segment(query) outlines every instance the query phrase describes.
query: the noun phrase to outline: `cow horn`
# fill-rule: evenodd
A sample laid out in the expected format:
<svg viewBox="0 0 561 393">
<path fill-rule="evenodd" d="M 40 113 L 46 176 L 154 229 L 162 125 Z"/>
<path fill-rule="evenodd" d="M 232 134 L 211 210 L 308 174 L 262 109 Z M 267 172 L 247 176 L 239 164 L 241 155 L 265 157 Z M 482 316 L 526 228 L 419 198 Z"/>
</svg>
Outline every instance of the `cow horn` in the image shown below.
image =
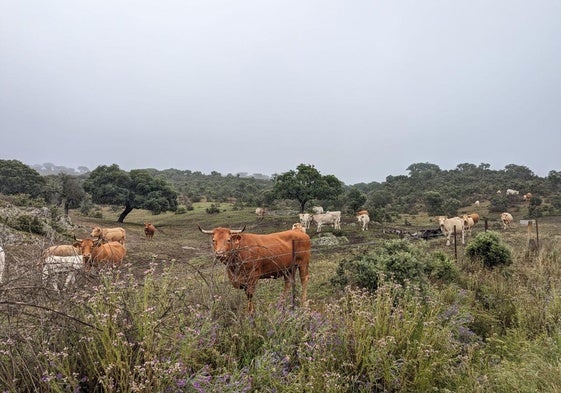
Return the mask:
<svg viewBox="0 0 561 393">
<path fill-rule="evenodd" d="M 245 230 L 246 226 L 245 225 L 242 229 L 238 230 L 232 230 L 229 232 L 236 234 L 243 232 Z"/>
<path fill-rule="evenodd" d="M 198 229 L 203 233 L 208 234 L 213 234 L 214 231 L 212 230 L 205 230 L 200 227 L 200 225 L 198 225 Z"/>
</svg>

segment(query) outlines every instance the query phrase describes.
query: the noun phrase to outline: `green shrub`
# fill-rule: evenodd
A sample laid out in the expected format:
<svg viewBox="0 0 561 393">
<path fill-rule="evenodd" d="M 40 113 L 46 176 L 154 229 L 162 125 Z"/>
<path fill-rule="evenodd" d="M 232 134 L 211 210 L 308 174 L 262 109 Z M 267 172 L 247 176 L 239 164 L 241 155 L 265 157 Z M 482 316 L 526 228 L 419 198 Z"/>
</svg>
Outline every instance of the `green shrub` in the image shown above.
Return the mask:
<svg viewBox="0 0 561 393">
<path fill-rule="evenodd" d="M 11 224 L 13 228 L 18 230 L 27 232 L 41 235 L 45 235 L 45 231 L 43 227 L 43 224 L 36 216 L 22 215 L 16 218 Z"/>
<path fill-rule="evenodd" d="M 176 215 L 182 214 L 186 214 L 187 212 L 187 208 L 185 206 L 181 205 L 180 205 L 175 212 Z"/>
<path fill-rule="evenodd" d="M 219 207 L 215 204 L 211 204 L 211 206 L 207 208 L 206 209 L 207 214 L 215 214 L 220 213 L 220 211 Z"/>
<path fill-rule="evenodd" d="M 502 243 L 498 234 L 491 231 L 479 233 L 466 247 L 466 255 L 470 260 L 482 262 L 485 267 L 493 267 L 501 265 L 510 265 L 512 262 L 512 258 L 510 250 Z"/>
<path fill-rule="evenodd" d="M 378 288 L 381 274 L 394 282 L 401 284 L 408 282 L 416 283 L 422 286 L 430 280 L 450 281 L 458 274 L 455 264 L 443 253 L 428 253 L 423 249 L 403 240 L 386 241 L 380 249 L 370 252 L 362 252 L 340 262 L 337 268 L 336 274 L 331 280 L 333 284 L 343 287 L 349 285 L 364 288 L 370 291 L 374 291 Z"/>
</svg>

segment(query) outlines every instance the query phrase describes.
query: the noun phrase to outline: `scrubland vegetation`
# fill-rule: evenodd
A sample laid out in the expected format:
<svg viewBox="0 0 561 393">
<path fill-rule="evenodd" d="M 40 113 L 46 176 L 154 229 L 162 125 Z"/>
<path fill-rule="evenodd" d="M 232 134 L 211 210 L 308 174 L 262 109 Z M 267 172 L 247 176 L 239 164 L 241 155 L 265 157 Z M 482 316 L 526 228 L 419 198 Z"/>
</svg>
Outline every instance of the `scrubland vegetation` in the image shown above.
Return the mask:
<svg viewBox="0 0 561 393">
<path fill-rule="evenodd" d="M 511 254 L 511 262 L 487 266 L 478 258 L 471 260 L 460 246 L 458 262 L 441 237 L 430 241 L 401 239 L 381 234 L 380 228 L 374 228 L 357 241 L 376 239 L 374 244 L 352 247 L 313 247 L 308 305 L 293 305 L 292 299 L 279 300 L 283 282 L 264 279 L 258 286 L 255 315 L 246 315 L 244 293 L 229 286 L 223 265 L 213 262 L 207 237 L 195 231 L 196 221 L 213 226 L 220 220 L 251 223 L 255 231 L 270 232 L 288 224 L 294 217 L 271 216 L 258 223 L 250 210 L 233 210 L 231 205 L 222 204 L 220 214 L 208 215 L 203 204 L 187 214 L 159 216 L 160 231 L 151 242 L 142 238 L 140 224 L 151 215 L 141 211 L 132 216 L 127 228 L 131 240 L 125 265 L 119 269 L 81 275 L 77 286 L 58 292 L 43 286 L 34 265 L 39 250 L 8 248 L 14 255 L 8 281 L 1 286 L 0 385 L 4 391 L 81 392 L 388 392 L 449 391 L 496 392 L 558 391 L 561 387 L 561 274 L 556 219 L 542 220 L 542 247 L 537 251 L 528 251 L 525 228 L 519 227 L 491 235 L 494 246 Z M 480 226 L 469 239 L 466 248 L 489 241 Z M 90 225 L 104 223 L 72 212 L 82 231 Z M 351 237 L 360 231 L 348 220 L 341 233 Z M 196 250 L 184 257 L 182 246 Z"/>
<path fill-rule="evenodd" d="M 127 173 L 114 166 L 97 168 L 94 175 L 40 177 L 17 162 L 0 162 L 0 243 L 6 251 L 7 270 L 0 288 L 0 391 L 12 392 L 561 392 L 561 278 L 560 249 L 561 173 L 552 171 L 547 178 L 536 177 L 527 168 L 511 165 L 503 171 L 492 171 L 485 165 L 460 164 L 456 170 L 444 171 L 432 164 L 412 164 L 409 176 L 388 176 L 385 182 L 344 186 L 331 176 L 314 177 L 324 185 L 293 196 L 278 184 L 302 187 L 298 175 L 319 176 L 313 167 L 303 166 L 281 177 L 279 182 L 177 171 L 138 170 Z M 253 316 L 247 314 L 245 292 L 232 288 L 222 264 L 213 259 L 209 238 L 196 228 L 226 226 L 263 234 L 288 229 L 298 220 L 298 212 L 314 203 L 344 212 L 341 230 L 328 229 L 321 236 L 311 229 L 312 253 L 307 304 L 298 304 L 300 284 L 287 299 L 279 299 L 283 280 L 262 280 L 258 283 Z M 75 285 L 60 291 L 42 282 L 40 266 L 43 248 L 87 236 L 94 225 L 115 226 L 117 218 L 127 231 L 127 258 L 118 269 L 89 272 L 80 271 Z M 425 241 L 406 234 L 436 226 L 435 215 L 475 211 L 483 218 L 463 245 L 446 247 L 442 236 Z M 364 206 L 371 212 L 370 230 L 360 231 L 353 213 Z M 508 186 L 535 194 L 531 201 L 495 193 Z M 539 220 L 539 245 L 518 221 L 532 218 Z M 515 226 L 503 231 L 497 216 L 506 209 L 515 215 Z M 158 229 L 152 241 L 143 237 L 144 222 L 152 222 Z M 255 215 L 255 206 L 266 206 L 269 212 L 261 221 Z M 105 186 L 105 193 L 88 192 Z M 336 243 L 324 242 L 330 235 Z"/>
</svg>

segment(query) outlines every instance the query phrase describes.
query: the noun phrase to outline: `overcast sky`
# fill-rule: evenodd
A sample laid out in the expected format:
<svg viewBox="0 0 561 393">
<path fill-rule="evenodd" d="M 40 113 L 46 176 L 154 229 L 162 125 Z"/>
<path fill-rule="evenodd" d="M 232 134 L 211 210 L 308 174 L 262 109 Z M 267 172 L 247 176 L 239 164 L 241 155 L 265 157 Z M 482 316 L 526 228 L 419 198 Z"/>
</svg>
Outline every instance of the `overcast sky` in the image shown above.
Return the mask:
<svg viewBox="0 0 561 393">
<path fill-rule="evenodd" d="M 461 163 L 487 163 L 496 171 L 509 164 L 525 165 L 540 177 L 561 168 L 561 0 L 352 0 L 166 0 L 154 1 L 0 0 L 0 159 L 17 159 L 29 165 L 47 163 L 71 167 L 118 164 L 122 169 L 167 168 L 227 174 L 241 172 L 271 174 L 293 170 L 301 163 L 314 165 L 323 175 L 332 174 L 347 184 L 382 181 L 389 175 L 407 174 L 411 163 L 429 162 L 449 170 Z"/>
</svg>

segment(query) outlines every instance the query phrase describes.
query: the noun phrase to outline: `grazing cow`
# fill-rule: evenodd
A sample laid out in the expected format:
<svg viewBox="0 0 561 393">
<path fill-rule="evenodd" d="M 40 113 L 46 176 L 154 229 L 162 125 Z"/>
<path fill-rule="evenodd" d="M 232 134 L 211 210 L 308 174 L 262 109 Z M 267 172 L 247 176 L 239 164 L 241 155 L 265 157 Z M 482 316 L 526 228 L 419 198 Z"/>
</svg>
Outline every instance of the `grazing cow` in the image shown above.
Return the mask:
<svg viewBox="0 0 561 393">
<path fill-rule="evenodd" d="M 256 208 L 255 213 L 258 217 L 259 219 L 263 219 L 266 213 L 266 209 L 261 207 L 257 207 L 259 208 Z"/>
<path fill-rule="evenodd" d="M 496 194 L 502 194 L 502 191 L 501 190 L 497 190 Z"/>
<path fill-rule="evenodd" d="M 51 246 L 47 248 L 43 251 L 43 257 L 54 256 L 71 256 L 80 255 L 80 248 L 76 247 L 73 245 L 54 245 L 56 246 Z"/>
<path fill-rule="evenodd" d="M 364 214 L 369 215 L 368 211 L 366 210 L 361 210 L 357 212 L 356 215 L 357 217 Z"/>
<path fill-rule="evenodd" d="M 357 217 L 358 222 L 361 224 L 361 228 L 364 232 L 364 230 L 368 230 L 368 224 L 370 221 L 368 214 L 362 214 L 358 216 Z"/>
<path fill-rule="evenodd" d="M 316 214 L 312 215 L 312 221 L 317 224 L 317 232 L 321 232 L 322 226 L 326 224 L 333 225 L 334 229 L 340 229 L 341 211 L 335 211 L 329 212 L 321 214 Z"/>
<path fill-rule="evenodd" d="M 454 232 L 454 227 L 457 233 L 461 231 L 462 239 L 462 244 L 465 244 L 465 239 L 464 222 L 460 217 L 447 218 L 442 216 L 438 218 L 441 232 L 447 237 L 446 245 L 448 246 L 451 244 L 450 239 L 451 236 Z"/>
<path fill-rule="evenodd" d="M 120 265 L 120 264 L 126 255 L 126 250 L 123 244 L 116 241 L 111 241 L 107 243 L 101 243 L 90 238 L 84 239 L 76 239 L 76 245 L 80 248 L 83 258 L 83 262 L 87 271 L 90 271 L 92 267 L 96 268 L 108 266 L 114 267 Z"/>
<path fill-rule="evenodd" d="M 532 197 L 532 193 L 529 192 L 523 195 L 523 200 L 526 201 L 530 201 Z"/>
<path fill-rule="evenodd" d="M 519 195 L 519 191 L 517 190 L 512 189 L 508 189 L 507 188 L 506 193 L 507 196 L 512 195 Z"/>
<path fill-rule="evenodd" d="M 0 284 L 3 283 L 3 279 L 6 265 L 5 262 L 5 253 L 4 249 L 0 246 Z"/>
<path fill-rule="evenodd" d="M 306 229 L 309 229 L 310 225 L 312 221 L 312 215 L 308 213 L 300 213 L 299 216 L 301 225 Z"/>
<path fill-rule="evenodd" d="M 155 233 L 156 229 L 156 228 L 153 224 L 149 223 L 144 223 L 145 226 L 144 231 L 146 238 L 151 239 L 152 239 Z"/>
<path fill-rule="evenodd" d="M 75 284 L 76 273 L 78 270 L 83 269 L 84 263 L 81 255 L 62 256 L 50 255 L 45 258 L 43 262 L 42 277 L 43 283 L 46 285 L 50 279 L 52 279 L 52 283 L 55 290 L 59 290 L 58 285 L 58 281 L 56 275 L 64 273 L 67 273 L 67 275 L 63 288 L 67 288 L 71 284 Z"/>
<path fill-rule="evenodd" d="M 478 207 L 480 206 L 480 201 L 478 200 L 476 200 L 474 204 L 477 208 Z"/>
<path fill-rule="evenodd" d="M 260 234 L 242 233 L 245 228 L 238 230 L 220 227 L 210 230 L 204 230 L 199 225 L 199 230 L 203 233 L 212 235 L 213 250 L 215 257 L 226 265 L 229 280 L 235 288 L 244 289 L 247 297 L 249 314 L 254 312 L 253 298 L 258 280 L 262 279 L 284 277 L 283 299 L 295 278 L 296 270 L 298 268 L 302 287 L 302 293 L 301 297 L 302 305 L 306 301 L 311 242 L 308 235 L 298 230 L 290 230 L 268 234 Z"/>
<path fill-rule="evenodd" d="M 319 206 L 315 206 L 311 208 L 313 209 L 312 210 L 314 214 L 323 214 L 324 212 L 324 211 L 323 207 Z"/>
<path fill-rule="evenodd" d="M 101 238 L 104 242 L 117 241 L 124 245 L 126 238 L 126 230 L 120 227 L 108 228 L 94 227 L 90 235 L 90 236 L 95 238 L 97 237 Z"/>
<path fill-rule="evenodd" d="M 502 212 L 500 217 L 503 224 L 503 229 L 507 230 L 506 229 L 511 225 L 513 221 L 513 217 L 510 213 L 506 212 Z"/>
<path fill-rule="evenodd" d="M 298 230 L 304 233 L 306 233 L 306 228 L 300 223 L 294 223 L 292 226 L 292 230 Z"/>
</svg>

